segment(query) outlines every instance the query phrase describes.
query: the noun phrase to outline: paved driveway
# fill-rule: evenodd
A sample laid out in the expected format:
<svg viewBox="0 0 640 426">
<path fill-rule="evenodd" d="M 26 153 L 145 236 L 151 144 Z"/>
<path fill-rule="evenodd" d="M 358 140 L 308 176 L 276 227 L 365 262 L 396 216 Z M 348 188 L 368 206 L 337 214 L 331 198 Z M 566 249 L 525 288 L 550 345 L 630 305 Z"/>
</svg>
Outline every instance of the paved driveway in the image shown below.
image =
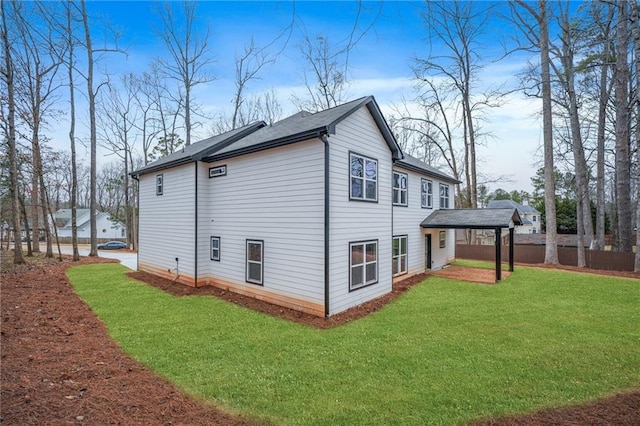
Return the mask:
<svg viewBox="0 0 640 426">
<path fill-rule="evenodd" d="M 98 256 L 106 258 L 118 259 L 120 263 L 130 269 L 135 270 L 137 269 L 137 253 L 117 250 L 98 250 Z M 79 245 L 79 252 L 81 256 L 88 256 L 91 248 L 87 245 Z M 61 252 L 64 254 L 73 254 L 72 247 L 71 245 L 61 244 Z M 54 245 L 54 253 L 58 250 Z"/>
</svg>

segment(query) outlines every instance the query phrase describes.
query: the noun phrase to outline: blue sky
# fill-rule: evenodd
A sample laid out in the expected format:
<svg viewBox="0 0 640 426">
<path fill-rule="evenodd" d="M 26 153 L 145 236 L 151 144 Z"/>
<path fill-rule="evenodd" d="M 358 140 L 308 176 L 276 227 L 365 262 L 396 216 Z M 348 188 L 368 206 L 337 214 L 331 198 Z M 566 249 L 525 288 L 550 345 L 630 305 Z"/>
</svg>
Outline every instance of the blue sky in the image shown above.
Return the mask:
<svg viewBox="0 0 640 426">
<path fill-rule="evenodd" d="M 196 89 L 197 100 L 213 115 L 230 110 L 233 91 L 234 58 L 253 37 L 258 46 L 273 40 L 295 17 L 295 26 L 285 47 L 284 37 L 275 43 L 272 50 L 282 50 L 276 62 L 262 72 L 260 80 L 253 81 L 248 88 L 249 93 L 259 93 L 273 88 L 279 96 L 285 116 L 296 112 L 291 100 L 292 95 L 301 92 L 303 85 L 300 55 L 296 47 L 304 33 L 313 36 L 320 34 L 327 35 L 331 43 L 343 43 L 352 30 L 358 9 L 358 2 L 352 1 L 311 2 L 307 1 L 289 2 L 226 2 L 211 1 L 198 3 L 198 16 L 201 25 L 209 25 L 211 54 L 215 62 L 210 67 L 217 80 Z M 424 3 L 415 1 L 401 2 L 362 2 L 358 27 L 359 31 L 375 23 L 353 50 L 350 57 L 348 98 L 352 99 L 367 95 L 374 95 L 386 115 L 404 99 L 413 99 L 416 94 L 413 86 L 411 66 L 414 55 L 426 55 L 427 35 L 421 14 L 425 11 Z M 530 178 L 535 174 L 541 130 L 536 114 L 540 103 L 525 98 L 519 94 L 512 94 L 503 107 L 490 112 L 484 130 L 492 132 L 493 138 L 479 148 L 479 171 L 490 179 L 502 175 L 512 180 L 489 184 L 492 190 L 501 187 L 507 190 L 520 189 L 531 191 Z M 87 3 L 92 22 L 107 22 L 121 34 L 120 45 L 127 49 L 127 55 L 113 56 L 99 66 L 111 73 L 142 72 L 155 56 L 161 55 L 163 51 L 153 28 L 159 24 L 153 12 L 154 4 L 150 2 L 113 2 L 91 1 Z M 525 58 L 514 57 L 487 67 L 481 77 L 480 85 L 516 84 L 515 75 L 524 68 Z M 508 34 L 508 27 L 496 18 L 484 40 L 487 57 L 498 57 L 502 50 L 500 43 Z M 208 136 L 206 124 L 195 136 L 195 140 Z M 112 156 L 103 161 L 112 161 Z"/>
</svg>

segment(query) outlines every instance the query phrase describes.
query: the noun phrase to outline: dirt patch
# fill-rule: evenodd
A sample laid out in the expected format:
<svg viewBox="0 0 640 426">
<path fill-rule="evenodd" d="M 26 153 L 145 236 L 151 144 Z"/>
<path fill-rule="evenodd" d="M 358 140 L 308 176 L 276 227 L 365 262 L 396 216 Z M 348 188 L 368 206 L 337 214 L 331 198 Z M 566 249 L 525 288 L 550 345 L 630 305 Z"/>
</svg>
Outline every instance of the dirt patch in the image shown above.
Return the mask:
<svg viewBox="0 0 640 426">
<path fill-rule="evenodd" d="M 486 284 L 496 284 L 496 272 L 492 269 L 486 269 L 461 266 L 455 266 L 455 265 L 431 272 L 432 275 L 465 281 Z M 501 274 L 503 280 L 510 276 L 511 272 L 503 270 Z"/>
<path fill-rule="evenodd" d="M 50 424 L 112 424 L 145 425 L 175 424 L 190 425 L 231 425 L 250 424 L 247 420 L 229 415 L 184 394 L 176 387 L 128 357 L 109 336 L 104 325 L 72 290 L 63 271 L 71 265 L 110 261 L 105 259 L 83 259 L 79 262 L 45 262 L 39 266 L 25 266 L 14 272 L 3 272 L 1 276 L 1 323 L 0 327 L 1 349 L 0 394 L 1 404 L 0 421 L 3 425 Z"/>
<path fill-rule="evenodd" d="M 64 272 L 67 267 L 79 264 L 112 261 L 106 259 L 86 258 L 74 263 L 67 259 L 63 262 L 47 261 L 2 272 L 0 276 L 1 304 L 0 341 L 1 345 L 0 394 L 0 423 L 8 425 L 47 424 L 206 425 L 230 425 L 251 424 L 251 420 L 227 414 L 203 402 L 185 395 L 178 388 L 131 359 L 110 338 L 104 325 L 72 290 Z M 640 388 L 635 390 L 589 404 L 500 419 L 488 419 L 476 424 L 488 425 L 640 425 Z M 349 322 L 376 311 L 414 285 L 424 280 L 425 275 L 413 277 L 394 285 L 393 293 L 326 320 L 271 305 L 249 298 L 209 287 L 195 289 L 155 277 L 147 279 L 155 286 L 176 295 L 197 294 L 210 294 L 250 308 L 317 327 L 326 328 Z M 136 278 L 146 278 L 133 273 Z"/>
<path fill-rule="evenodd" d="M 144 272 L 129 272 L 128 275 L 133 278 L 146 283 L 176 296 L 199 295 L 211 295 L 234 304 L 305 325 L 318 328 L 325 329 L 341 325 L 364 317 L 379 310 L 386 305 L 415 285 L 420 283 L 428 277 L 426 273 L 413 276 L 393 284 L 392 292 L 336 315 L 326 318 L 319 317 L 276 305 L 250 297 L 210 286 L 196 288 L 178 284 L 170 280 Z"/>
</svg>

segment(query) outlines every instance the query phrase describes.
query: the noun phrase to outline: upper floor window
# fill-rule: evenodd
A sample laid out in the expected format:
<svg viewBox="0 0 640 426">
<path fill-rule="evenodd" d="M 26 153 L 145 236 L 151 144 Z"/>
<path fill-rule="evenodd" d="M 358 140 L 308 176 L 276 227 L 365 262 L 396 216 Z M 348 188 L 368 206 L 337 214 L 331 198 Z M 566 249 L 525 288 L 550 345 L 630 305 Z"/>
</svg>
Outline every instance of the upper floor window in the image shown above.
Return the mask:
<svg viewBox="0 0 640 426">
<path fill-rule="evenodd" d="M 393 174 L 393 205 L 408 206 L 407 193 L 407 186 L 408 176 L 407 174 L 394 171 Z"/>
<path fill-rule="evenodd" d="M 443 209 L 448 209 L 449 207 L 449 186 L 444 184 L 440 184 L 439 188 L 440 192 L 440 208 Z"/>
<path fill-rule="evenodd" d="M 354 200 L 373 201 L 377 201 L 377 161 L 354 153 L 350 153 L 350 199 Z"/>
<path fill-rule="evenodd" d="M 422 208 L 432 208 L 433 204 L 433 184 L 431 180 L 421 179 L 421 204 Z"/>
<path fill-rule="evenodd" d="M 537 221 L 537 217 L 538 216 L 534 215 L 532 217 L 532 222 L 536 222 Z"/>
<path fill-rule="evenodd" d="M 227 172 L 226 165 L 223 165 L 215 167 L 209 168 L 209 178 L 219 177 L 222 176 L 226 176 Z"/>
<path fill-rule="evenodd" d="M 163 175 L 161 174 L 157 175 L 156 176 L 156 195 L 163 195 Z"/>
</svg>

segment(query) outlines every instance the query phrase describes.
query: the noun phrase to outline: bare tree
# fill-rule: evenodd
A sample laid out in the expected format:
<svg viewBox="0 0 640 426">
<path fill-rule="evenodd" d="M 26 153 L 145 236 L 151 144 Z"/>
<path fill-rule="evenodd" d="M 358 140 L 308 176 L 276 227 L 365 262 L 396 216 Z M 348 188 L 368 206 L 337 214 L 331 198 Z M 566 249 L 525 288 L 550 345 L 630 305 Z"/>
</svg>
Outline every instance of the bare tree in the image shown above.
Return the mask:
<svg viewBox="0 0 640 426">
<path fill-rule="evenodd" d="M 522 0 L 517 0 L 512 6 L 512 17 L 522 31 L 522 35 L 528 40 L 531 49 L 537 45 L 540 55 L 540 66 L 542 102 L 544 162 L 544 188 L 546 232 L 545 257 L 545 263 L 552 264 L 558 264 L 557 237 L 557 224 L 555 198 L 554 163 L 553 128 L 552 110 L 550 58 L 549 45 L 549 20 L 547 16 L 547 5 L 545 0 L 539 0 L 537 9 L 531 4 Z M 533 19 L 531 23 L 521 11 L 525 12 Z"/>
<path fill-rule="evenodd" d="M 75 137 L 75 122 L 76 118 L 75 105 L 75 96 L 74 73 L 75 60 L 74 53 L 75 42 L 72 21 L 72 10 L 70 4 L 66 3 L 66 29 L 67 52 L 68 52 L 66 65 L 69 91 L 69 101 L 70 109 L 69 113 L 70 119 L 69 135 L 71 154 L 71 190 L 70 192 L 72 239 L 73 261 L 80 261 L 78 246 L 77 223 L 77 201 L 78 183 L 76 154 Z"/>
<path fill-rule="evenodd" d="M 630 146 L 630 128 L 629 94 L 628 90 L 629 80 L 629 65 L 628 61 L 629 39 L 629 3 L 625 0 L 617 0 L 616 43 L 615 91 L 616 133 L 616 191 L 618 231 L 618 251 L 632 252 L 631 231 L 631 203 Z"/>
<path fill-rule="evenodd" d="M 18 180 L 16 140 L 15 119 L 16 113 L 14 95 L 14 73 L 11 45 L 12 41 L 9 37 L 9 27 L 7 23 L 7 15 L 9 12 L 7 2 L 1 0 L 0 5 L 2 16 L 2 37 L 4 52 L 4 66 L 1 72 L 7 96 L 7 108 L 6 115 L 7 121 L 6 132 L 6 136 L 9 154 L 9 191 L 11 199 L 11 204 L 12 222 L 14 233 L 14 264 L 25 264 L 22 248 L 22 243 L 19 235 L 21 229 Z M 12 8 L 14 12 L 17 4 L 13 3 Z"/>
<path fill-rule="evenodd" d="M 198 85 L 212 81 L 214 77 L 206 71 L 211 61 L 208 45 L 209 33 L 208 27 L 203 33 L 199 34 L 196 25 L 196 2 L 181 2 L 180 12 L 182 20 L 177 17 L 177 13 L 171 2 L 164 2 L 158 13 L 162 23 L 161 27 L 156 29 L 156 33 L 164 43 L 170 53 L 170 60 L 159 59 L 160 64 L 167 76 L 179 83 L 184 96 L 184 121 L 187 147 L 191 144 L 191 135 L 193 126 L 192 119 L 192 114 L 196 109 L 192 94 L 193 88 Z"/>
<path fill-rule="evenodd" d="M 631 4 L 631 20 L 632 24 L 631 29 L 635 59 L 636 73 L 635 95 L 636 117 L 636 171 L 637 175 L 636 188 L 636 250 L 634 268 L 634 272 L 640 272 L 640 88 L 640 4 L 638 0 L 634 0 Z"/>
<path fill-rule="evenodd" d="M 459 124 L 462 130 L 462 137 L 464 144 L 464 168 L 466 184 L 466 198 L 469 207 L 477 208 L 477 161 L 476 148 L 479 137 L 479 121 L 485 108 L 499 106 L 502 95 L 497 89 L 487 89 L 481 94 L 475 84 L 478 80 L 478 75 L 487 62 L 480 54 L 483 48 L 480 41 L 487 28 L 491 11 L 494 6 L 479 5 L 479 3 L 455 1 L 449 2 L 427 1 L 427 11 L 423 15 L 428 28 L 432 44 L 443 46 L 437 55 L 430 52 L 426 58 L 416 57 L 414 61 L 414 72 L 418 81 L 423 85 L 428 80 L 444 78 L 445 82 L 437 87 L 437 90 L 453 93 L 460 105 Z M 432 83 L 429 88 L 436 89 Z"/>
</svg>

